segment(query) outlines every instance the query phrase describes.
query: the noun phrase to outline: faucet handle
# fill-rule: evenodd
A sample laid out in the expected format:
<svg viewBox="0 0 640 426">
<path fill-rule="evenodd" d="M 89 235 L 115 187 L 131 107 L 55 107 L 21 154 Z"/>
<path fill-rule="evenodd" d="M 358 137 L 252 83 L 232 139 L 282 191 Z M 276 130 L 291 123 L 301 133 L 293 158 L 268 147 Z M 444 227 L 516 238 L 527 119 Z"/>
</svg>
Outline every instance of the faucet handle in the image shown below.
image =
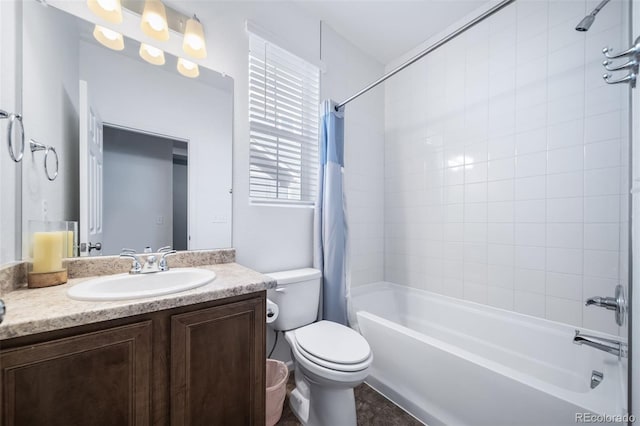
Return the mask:
<svg viewBox="0 0 640 426">
<path fill-rule="evenodd" d="M 132 266 L 130 271 L 128 272 L 131 274 L 135 274 L 139 273 L 142 269 L 142 265 L 139 258 L 138 257 L 135 253 L 134 251 L 133 253 L 126 251 L 122 251 L 119 256 L 122 258 L 128 258 L 132 259 Z"/>
<path fill-rule="evenodd" d="M 624 324 L 625 314 L 627 310 L 627 302 L 624 289 L 621 285 L 617 285 L 615 289 L 615 297 L 605 297 L 597 296 L 588 298 L 585 302 L 585 306 L 596 306 L 615 311 L 615 319 L 618 326 L 622 326 Z"/>
<path fill-rule="evenodd" d="M 159 253 L 161 253 L 173 251 L 175 252 L 175 250 L 173 250 L 171 246 L 165 246 L 160 248 L 156 251 Z"/>
<path fill-rule="evenodd" d="M 165 271 L 169 270 L 169 267 L 167 262 L 166 257 L 172 255 L 177 254 L 177 251 L 169 248 L 168 250 L 164 250 L 162 253 L 161 260 L 160 258 L 159 268 L 161 271 Z"/>
</svg>

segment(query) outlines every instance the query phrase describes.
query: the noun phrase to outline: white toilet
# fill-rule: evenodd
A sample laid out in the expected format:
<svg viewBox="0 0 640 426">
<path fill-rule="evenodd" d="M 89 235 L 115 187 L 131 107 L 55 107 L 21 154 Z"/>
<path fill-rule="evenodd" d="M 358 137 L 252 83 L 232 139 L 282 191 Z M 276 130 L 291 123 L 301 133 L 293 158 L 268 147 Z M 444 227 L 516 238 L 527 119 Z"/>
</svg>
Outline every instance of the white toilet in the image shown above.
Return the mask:
<svg viewBox="0 0 640 426">
<path fill-rule="evenodd" d="M 271 325 L 276 330 L 285 332 L 285 337 L 291 348 L 295 366 L 296 389 L 290 394 L 290 407 L 302 424 L 313 426 L 349 426 L 357 424 L 353 388 L 363 382 L 368 375 L 372 354 L 368 343 L 360 334 L 348 327 L 329 321 L 316 321 L 320 295 L 321 271 L 308 268 L 267 274 L 277 281 L 278 285 L 276 289 L 268 290 L 268 298 L 279 306 L 279 315 Z"/>
</svg>

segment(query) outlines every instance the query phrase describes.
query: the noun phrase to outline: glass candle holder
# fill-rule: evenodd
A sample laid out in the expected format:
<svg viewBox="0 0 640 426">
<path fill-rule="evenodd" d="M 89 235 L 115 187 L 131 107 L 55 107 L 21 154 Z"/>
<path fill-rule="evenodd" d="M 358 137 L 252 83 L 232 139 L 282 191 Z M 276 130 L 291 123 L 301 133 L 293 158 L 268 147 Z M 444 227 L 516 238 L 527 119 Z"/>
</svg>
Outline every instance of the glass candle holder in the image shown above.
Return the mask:
<svg viewBox="0 0 640 426">
<path fill-rule="evenodd" d="M 29 240 L 30 258 L 28 280 L 29 287 L 43 287 L 65 283 L 67 279 L 67 271 L 63 266 L 62 259 L 75 256 L 77 249 L 77 222 L 65 221 L 29 221 Z"/>
</svg>

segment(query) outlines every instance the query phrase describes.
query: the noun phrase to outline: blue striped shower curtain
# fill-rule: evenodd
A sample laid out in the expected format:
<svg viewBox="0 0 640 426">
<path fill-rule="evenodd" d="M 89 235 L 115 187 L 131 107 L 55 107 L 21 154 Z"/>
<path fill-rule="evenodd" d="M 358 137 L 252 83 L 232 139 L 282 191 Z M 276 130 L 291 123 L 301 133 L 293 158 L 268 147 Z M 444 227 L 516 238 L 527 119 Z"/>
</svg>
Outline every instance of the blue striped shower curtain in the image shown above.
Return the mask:
<svg viewBox="0 0 640 426">
<path fill-rule="evenodd" d="M 336 103 L 327 99 L 322 105 L 319 184 L 314 217 L 314 267 L 323 272 L 323 281 L 321 303 L 321 318 L 348 325 L 348 314 L 347 301 L 349 294 L 349 288 L 347 280 L 348 263 L 346 206 L 344 198 L 343 183 L 344 153 L 344 109 L 335 111 Z"/>
</svg>

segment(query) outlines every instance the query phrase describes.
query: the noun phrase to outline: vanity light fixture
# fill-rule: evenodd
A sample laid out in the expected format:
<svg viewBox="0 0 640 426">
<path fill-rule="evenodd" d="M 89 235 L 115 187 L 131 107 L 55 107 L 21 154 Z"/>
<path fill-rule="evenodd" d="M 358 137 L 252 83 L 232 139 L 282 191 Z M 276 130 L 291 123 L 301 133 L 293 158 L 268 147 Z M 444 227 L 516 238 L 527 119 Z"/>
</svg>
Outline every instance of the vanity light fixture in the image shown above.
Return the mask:
<svg viewBox="0 0 640 426">
<path fill-rule="evenodd" d="M 164 52 L 160 49 L 150 45 L 143 43 L 141 43 L 140 47 L 139 54 L 144 60 L 154 65 L 165 65 L 165 59 Z"/>
<path fill-rule="evenodd" d="M 203 26 L 195 14 L 194 16 L 187 21 L 184 34 L 183 45 L 183 49 L 186 53 L 195 58 L 200 59 L 206 58 L 207 54 L 205 42 Z"/>
<path fill-rule="evenodd" d="M 96 24 L 93 33 L 94 38 L 103 45 L 111 49 L 119 51 L 124 49 L 124 40 L 122 34 Z"/>
<path fill-rule="evenodd" d="M 87 4 L 89 8 L 94 14 L 103 19 L 109 22 L 117 24 L 121 23 L 123 20 L 122 13 L 121 0 L 87 0 Z"/>
<path fill-rule="evenodd" d="M 167 41 L 169 38 L 168 26 L 166 12 L 164 4 L 159 0 L 146 0 L 142 16 L 141 27 L 145 34 L 155 39 L 162 41 Z"/>
<path fill-rule="evenodd" d="M 177 68 L 180 73 L 184 76 L 192 78 L 195 78 L 199 76 L 199 70 L 198 65 L 190 61 L 186 60 L 182 58 L 178 58 Z"/>
</svg>

